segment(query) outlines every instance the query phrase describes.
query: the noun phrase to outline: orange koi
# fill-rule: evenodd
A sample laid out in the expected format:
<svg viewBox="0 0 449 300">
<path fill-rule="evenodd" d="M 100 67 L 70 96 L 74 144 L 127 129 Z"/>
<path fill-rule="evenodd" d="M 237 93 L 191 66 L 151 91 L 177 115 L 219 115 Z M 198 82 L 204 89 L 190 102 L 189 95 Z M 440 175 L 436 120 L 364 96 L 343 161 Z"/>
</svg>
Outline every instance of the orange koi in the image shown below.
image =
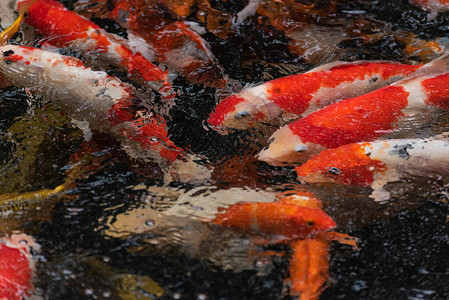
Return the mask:
<svg viewBox="0 0 449 300">
<path fill-rule="evenodd" d="M 34 27 L 37 34 L 45 37 L 44 45 L 49 45 L 60 48 L 66 47 L 89 54 L 99 54 L 98 59 L 92 61 L 95 62 L 107 63 L 126 70 L 134 77 L 144 81 L 151 86 L 157 83 L 161 82 L 163 86 L 160 91 L 165 95 L 171 89 L 171 85 L 167 80 L 167 72 L 164 72 L 139 53 L 135 53 L 128 47 L 128 41 L 114 34 L 108 33 L 93 22 L 67 9 L 59 2 L 52 0 L 38 0 L 29 6 L 27 15 L 25 22 Z M 29 4 L 29 0 L 25 0 L 18 3 L 19 7 Z"/>
<path fill-rule="evenodd" d="M 393 62 L 371 61 L 359 61 L 350 63 L 346 62 L 334 62 L 313 69 L 306 73 L 293 75 L 269 81 L 257 86 L 243 89 L 240 93 L 232 95 L 221 101 L 209 118 L 209 123 L 216 128 L 224 132 L 228 129 L 247 129 L 258 124 L 273 123 L 278 122 L 283 123 L 288 120 L 297 118 L 341 99 L 358 96 L 386 85 L 412 74 L 422 66 L 420 65 L 409 65 Z"/>
<path fill-rule="evenodd" d="M 223 227 L 242 232 L 275 236 L 281 236 L 288 239 L 297 238 L 304 238 L 335 227 L 335 222 L 325 213 L 320 209 L 304 207 L 292 204 L 255 202 L 251 203 L 241 203 L 235 204 L 229 207 L 223 212 L 216 215 L 212 222 Z"/>
<path fill-rule="evenodd" d="M 259 153 L 259 160 L 275 165 L 286 163 L 304 162 L 312 155 L 329 148 L 335 148 L 345 144 L 357 142 L 374 140 L 383 135 L 393 132 L 399 121 L 406 122 L 407 118 L 416 117 L 406 130 L 414 130 L 423 123 L 423 117 L 433 109 L 449 109 L 449 91 L 447 87 L 449 83 L 449 75 L 445 62 L 449 57 L 446 55 L 424 66 L 415 75 L 358 97 L 348 98 L 332 104 L 277 130 L 271 137 L 272 141 L 268 148 Z M 405 128 L 400 128 L 403 133 Z"/>
</svg>

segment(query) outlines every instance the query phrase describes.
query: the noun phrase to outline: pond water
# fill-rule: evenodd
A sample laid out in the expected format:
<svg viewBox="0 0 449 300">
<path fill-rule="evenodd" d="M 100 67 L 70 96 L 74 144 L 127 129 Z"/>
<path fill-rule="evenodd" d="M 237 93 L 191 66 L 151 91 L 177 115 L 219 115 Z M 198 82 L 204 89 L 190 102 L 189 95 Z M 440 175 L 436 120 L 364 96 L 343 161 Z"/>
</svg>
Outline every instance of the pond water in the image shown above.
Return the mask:
<svg viewBox="0 0 449 300">
<path fill-rule="evenodd" d="M 330 249 L 330 279 L 319 299 L 444 299 L 449 297 L 449 261 L 446 256 L 449 251 L 447 176 L 436 182 L 423 178 L 414 178 L 388 184 L 392 199 L 382 204 L 370 198 L 371 189 L 330 184 L 301 185 L 291 167 L 273 167 L 258 161 L 254 156 L 266 145 L 267 133 L 238 131 L 222 136 L 207 125 L 207 117 L 220 99 L 241 87 L 308 70 L 323 63 L 337 60 L 386 59 L 414 64 L 432 60 L 440 55 L 427 49 L 424 42 L 446 36 L 449 30 L 449 13 L 441 13 L 429 21 L 428 13 L 405 1 L 378 1 L 320 1 L 321 7 L 337 7 L 326 15 L 293 16 L 298 25 L 296 29 L 283 31 L 273 27 L 266 16 L 250 16 L 236 29 L 224 37 L 210 29 L 203 36 L 228 76 L 235 80 L 233 88 L 220 90 L 190 83 L 180 75 L 172 83 L 178 94 L 168 120 L 169 135 L 176 144 L 204 158 L 203 164 L 213 171 L 209 182 L 194 185 L 175 182 L 165 185 L 157 166 L 132 160 L 115 141 L 106 136 L 95 136 L 88 144 L 82 131 L 52 102 L 19 88 L 9 87 L 0 90 L 0 194 L 30 192 L 55 187 L 63 183 L 72 164 L 70 156 L 82 147 L 96 150 L 87 156 L 89 168 L 76 175 L 76 185 L 65 193 L 39 200 L 23 201 L 11 206 L 7 201 L 0 222 L 3 235 L 18 232 L 33 236 L 41 248 L 38 254 L 33 297 L 48 299 L 292 299 L 284 282 L 288 275 L 290 248 L 285 244 L 256 246 L 253 236 L 207 225 L 220 208 L 242 201 L 272 202 L 278 192 L 301 189 L 315 194 L 323 201 L 324 209 L 337 223 L 336 231 L 358 237 L 358 249 L 333 242 Z M 449 114 L 442 112 L 416 131 L 415 137 L 429 137 L 448 130 Z M 234 14 L 241 10 L 248 2 L 236 0 L 220 1 L 209 2 L 215 9 Z M 125 31 L 112 21 L 96 18 L 92 20 L 110 31 L 126 36 Z M 110 68 L 109 73 L 127 81 L 125 75 Z M 406 49 L 411 44 L 423 47 L 412 53 Z M 264 249 L 288 255 L 263 255 Z M 73 10 L 75 1 L 62 1 Z M 197 14 L 193 13 L 187 19 L 198 22 Z M 275 22 L 281 16 L 273 16 L 270 22 Z M 314 1 L 296 1 L 305 5 Z M 75 54 L 64 49 L 64 54 Z"/>
</svg>

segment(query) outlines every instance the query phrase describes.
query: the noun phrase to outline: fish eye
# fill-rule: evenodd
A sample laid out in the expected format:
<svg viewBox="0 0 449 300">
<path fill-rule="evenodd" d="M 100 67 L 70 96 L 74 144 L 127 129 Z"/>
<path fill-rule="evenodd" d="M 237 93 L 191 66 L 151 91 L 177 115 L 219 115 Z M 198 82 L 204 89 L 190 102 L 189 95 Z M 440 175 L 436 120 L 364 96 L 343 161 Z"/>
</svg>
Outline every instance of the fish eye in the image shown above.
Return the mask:
<svg viewBox="0 0 449 300">
<path fill-rule="evenodd" d="M 329 173 L 333 175 L 338 175 L 342 173 L 343 172 L 339 169 L 335 167 L 330 167 L 328 170 Z"/>
<path fill-rule="evenodd" d="M 314 221 L 310 220 L 309 220 L 305 223 L 309 226 L 312 226 L 316 223 Z"/>
</svg>

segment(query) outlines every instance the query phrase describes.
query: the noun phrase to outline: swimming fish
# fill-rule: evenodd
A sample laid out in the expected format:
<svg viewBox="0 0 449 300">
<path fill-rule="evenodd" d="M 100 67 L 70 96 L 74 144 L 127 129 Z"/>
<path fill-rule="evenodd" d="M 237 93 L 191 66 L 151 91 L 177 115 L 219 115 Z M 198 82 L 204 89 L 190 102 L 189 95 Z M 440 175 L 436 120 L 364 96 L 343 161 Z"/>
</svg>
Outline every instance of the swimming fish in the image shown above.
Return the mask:
<svg viewBox="0 0 449 300">
<path fill-rule="evenodd" d="M 301 74 L 292 75 L 272 80 L 256 86 L 243 89 L 240 93 L 232 95 L 221 101 L 210 115 L 208 120 L 210 124 L 221 132 L 225 132 L 229 129 L 247 129 L 258 124 L 270 123 L 281 124 L 291 119 L 296 119 L 331 103 L 341 99 L 358 96 L 408 76 L 417 70 L 423 65 L 407 65 L 396 62 L 382 61 L 359 61 L 355 62 L 334 62 L 323 65 Z"/>
<path fill-rule="evenodd" d="M 63 4 L 53 0 L 37 0 L 28 7 L 28 15 L 25 19 L 26 23 L 34 27 L 37 34 L 45 38 L 41 44 L 60 48 L 66 47 L 89 55 L 93 55 L 92 63 L 103 65 L 112 65 L 125 70 L 135 79 L 143 81 L 151 87 L 159 89 L 164 96 L 171 98 L 170 93 L 171 85 L 167 79 L 168 72 L 163 71 L 146 58 L 140 53 L 136 53 L 131 50 L 127 40 L 117 35 L 107 32 L 91 21 L 65 8 Z M 18 1 L 19 10 L 24 5 L 28 5 L 30 0 Z"/>
<path fill-rule="evenodd" d="M 295 169 L 300 180 L 311 183 L 320 182 L 334 182 L 362 186 L 371 186 L 373 190 L 371 197 L 379 201 L 384 201 L 390 199 L 390 193 L 384 189 L 384 185 L 390 182 L 398 181 L 402 178 L 433 178 L 437 180 L 448 176 L 449 162 L 448 150 L 449 146 L 449 140 L 429 138 L 430 139 L 396 139 L 346 144 L 337 148 L 325 150 Z"/>
<path fill-rule="evenodd" d="M 449 75 L 446 62 L 449 56 L 445 55 L 440 58 L 427 64 L 411 76 L 361 96 L 345 99 L 314 112 L 277 130 L 270 138 L 271 144 L 258 154 L 259 160 L 275 165 L 286 163 L 304 163 L 310 156 L 329 148 L 335 148 L 345 144 L 357 142 L 374 140 L 388 133 L 393 133 L 396 126 L 402 132 L 413 131 L 424 122 L 426 117 L 436 110 L 449 108 Z M 405 126 L 398 126 L 399 121 L 405 123 L 409 120 L 414 120 Z"/>
<path fill-rule="evenodd" d="M 288 203 L 278 203 L 252 202 L 250 203 L 239 203 L 232 205 L 215 216 L 212 223 L 237 231 L 248 233 L 283 237 L 288 239 L 297 238 L 303 238 L 314 235 L 319 232 L 328 230 L 335 227 L 335 223 L 322 209 L 310 208 Z"/>
</svg>

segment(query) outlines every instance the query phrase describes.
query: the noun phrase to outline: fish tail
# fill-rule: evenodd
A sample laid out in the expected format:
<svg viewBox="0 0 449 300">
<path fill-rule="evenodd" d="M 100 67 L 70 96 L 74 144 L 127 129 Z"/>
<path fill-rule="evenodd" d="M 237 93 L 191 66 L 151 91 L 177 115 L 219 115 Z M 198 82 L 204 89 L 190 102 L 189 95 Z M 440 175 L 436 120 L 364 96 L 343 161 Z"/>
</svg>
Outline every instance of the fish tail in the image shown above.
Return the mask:
<svg viewBox="0 0 449 300">
<path fill-rule="evenodd" d="M 446 53 L 434 60 L 433 60 L 426 64 L 416 72 L 414 73 L 412 77 L 414 77 L 420 75 L 444 73 L 449 71 L 449 53 Z"/>
</svg>

